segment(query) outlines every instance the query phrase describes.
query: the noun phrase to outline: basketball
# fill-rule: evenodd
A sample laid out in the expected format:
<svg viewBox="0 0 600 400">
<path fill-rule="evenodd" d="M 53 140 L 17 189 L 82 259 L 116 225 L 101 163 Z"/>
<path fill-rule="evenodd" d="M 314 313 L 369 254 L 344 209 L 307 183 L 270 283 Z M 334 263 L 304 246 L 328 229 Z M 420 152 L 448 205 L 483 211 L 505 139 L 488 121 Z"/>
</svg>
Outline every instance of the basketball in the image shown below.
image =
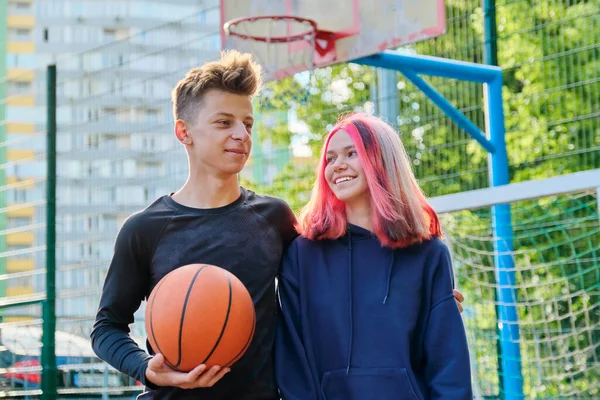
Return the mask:
<svg viewBox="0 0 600 400">
<path fill-rule="evenodd" d="M 145 314 L 145 324 L 149 342 L 155 353 L 161 353 L 170 367 L 186 373 L 201 364 L 206 364 L 208 368 L 215 365 L 229 367 L 242 357 L 249 346 L 254 335 L 255 323 L 255 310 L 251 297 L 243 283 L 231 273 L 217 266 L 202 264 L 192 264 L 177 268 L 161 279 L 150 294 Z"/>
</svg>

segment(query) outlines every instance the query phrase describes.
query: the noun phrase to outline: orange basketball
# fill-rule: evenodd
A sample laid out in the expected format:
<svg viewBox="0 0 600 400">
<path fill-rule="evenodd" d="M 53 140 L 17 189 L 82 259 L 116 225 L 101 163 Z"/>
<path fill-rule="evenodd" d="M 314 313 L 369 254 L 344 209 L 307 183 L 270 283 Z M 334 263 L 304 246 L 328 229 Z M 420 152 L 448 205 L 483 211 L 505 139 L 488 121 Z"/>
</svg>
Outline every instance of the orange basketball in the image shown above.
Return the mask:
<svg viewBox="0 0 600 400">
<path fill-rule="evenodd" d="M 169 273 L 155 286 L 148 300 L 145 316 L 146 330 L 150 344 L 156 353 L 162 353 L 168 365 L 177 370 L 187 372 L 201 364 L 206 364 L 209 368 L 214 365 L 230 366 L 240 359 L 250 345 L 255 329 L 255 310 L 251 297 L 246 288 L 238 278 L 226 270 L 212 265 L 192 264 L 180 267 Z"/>
</svg>

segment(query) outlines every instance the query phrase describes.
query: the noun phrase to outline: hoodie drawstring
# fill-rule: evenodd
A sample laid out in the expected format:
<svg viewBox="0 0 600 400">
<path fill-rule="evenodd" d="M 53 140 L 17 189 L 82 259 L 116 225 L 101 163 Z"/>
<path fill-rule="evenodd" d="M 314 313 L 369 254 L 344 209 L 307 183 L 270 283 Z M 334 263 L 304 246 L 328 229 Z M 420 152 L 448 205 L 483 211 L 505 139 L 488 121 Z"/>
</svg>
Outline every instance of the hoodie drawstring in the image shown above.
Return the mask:
<svg viewBox="0 0 600 400">
<path fill-rule="evenodd" d="M 348 288 L 349 298 L 349 339 L 348 348 L 347 365 L 346 374 L 348 374 L 350 369 L 351 359 L 352 355 L 353 333 L 353 312 L 352 289 L 352 236 L 350 230 L 348 230 L 349 242 L 349 249 L 348 247 L 349 255 L 349 278 L 348 282 L 349 284 Z"/>
<path fill-rule="evenodd" d="M 346 374 L 349 374 L 351 363 L 353 339 L 353 309 L 352 286 L 352 235 L 350 230 L 348 230 L 348 234 L 349 244 L 348 248 L 349 258 L 349 274 L 348 285 L 349 305 L 348 309 L 349 315 L 349 338 L 347 356 L 347 363 Z M 391 262 L 388 269 L 388 273 L 385 297 L 382 304 L 386 304 L 388 298 L 390 293 L 391 280 L 395 258 L 395 251 L 392 250 Z"/>
<path fill-rule="evenodd" d="M 390 293 L 390 288 L 392 273 L 393 268 L 395 259 L 395 251 L 392 251 L 392 255 L 390 264 L 388 269 L 388 273 L 387 284 L 386 293 L 382 304 L 386 304 L 388 298 Z"/>
</svg>

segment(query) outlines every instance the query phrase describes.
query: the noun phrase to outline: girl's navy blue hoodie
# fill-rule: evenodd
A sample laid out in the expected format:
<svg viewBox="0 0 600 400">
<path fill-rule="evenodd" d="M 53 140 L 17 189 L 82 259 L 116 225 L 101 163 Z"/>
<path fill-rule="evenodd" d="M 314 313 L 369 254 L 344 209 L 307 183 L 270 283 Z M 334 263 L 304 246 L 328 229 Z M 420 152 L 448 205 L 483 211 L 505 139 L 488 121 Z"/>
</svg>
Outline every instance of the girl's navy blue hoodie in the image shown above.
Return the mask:
<svg viewBox="0 0 600 400">
<path fill-rule="evenodd" d="M 337 400 L 472 399 L 470 367 L 465 329 L 453 293 L 453 274 L 450 256 L 446 245 L 437 238 L 405 248 L 394 250 L 382 247 L 376 236 L 369 231 L 350 224 L 346 236 L 336 240 L 312 241 L 302 237 L 296 238 L 285 255 L 280 274 L 279 289 L 281 312 L 276 337 L 275 359 L 278 384 L 283 400 Z"/>
</svg>

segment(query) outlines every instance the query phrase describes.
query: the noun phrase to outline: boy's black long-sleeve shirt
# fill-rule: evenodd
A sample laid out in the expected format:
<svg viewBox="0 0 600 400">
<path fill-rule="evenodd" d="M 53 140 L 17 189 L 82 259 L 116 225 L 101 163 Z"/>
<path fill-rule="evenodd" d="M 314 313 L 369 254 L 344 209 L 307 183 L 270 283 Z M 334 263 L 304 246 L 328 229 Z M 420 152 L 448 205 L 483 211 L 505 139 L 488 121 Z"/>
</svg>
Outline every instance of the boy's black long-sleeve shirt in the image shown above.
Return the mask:
<svg viewBox="0 0 600 400">
<path fill-rule="evenodd" d="M 177 203 L 169 196 L 163 196 L 145 209 L 128 218 L 117 236 L 114 255 L 106 277 L 99 308 L 91 335 L 93 349 L 98 356 L 122 372 L 142 382 L 148 389 L 139 399 L 275 400 L 279 398 L 273 374 L 273 346 L 277 304 L 276 300 L 275 281 L 283 252 L 296 236 L 294 226 L 295 218 L 289 206 L 282 200 L 266 196 L 261 196 L 241 187 L 241 195 L 235 202 L 219 208 L 207 209 L 190 208 Z M 150 356 L 129 337 L 129 325 L 134 322 L 134 314 L 162 277 L 178 267 L 194 263 L 212 264 L 229 270 L 244 283 L 253 299 L 257 315 L 255 335 L 246 353 L 216 385 L 211 388 L 186 390 L 170 387 L 159 388 L 146 381 L 145 372 Z M 155 352 L 147 345 L 150 355 Z"/>
</svg>

